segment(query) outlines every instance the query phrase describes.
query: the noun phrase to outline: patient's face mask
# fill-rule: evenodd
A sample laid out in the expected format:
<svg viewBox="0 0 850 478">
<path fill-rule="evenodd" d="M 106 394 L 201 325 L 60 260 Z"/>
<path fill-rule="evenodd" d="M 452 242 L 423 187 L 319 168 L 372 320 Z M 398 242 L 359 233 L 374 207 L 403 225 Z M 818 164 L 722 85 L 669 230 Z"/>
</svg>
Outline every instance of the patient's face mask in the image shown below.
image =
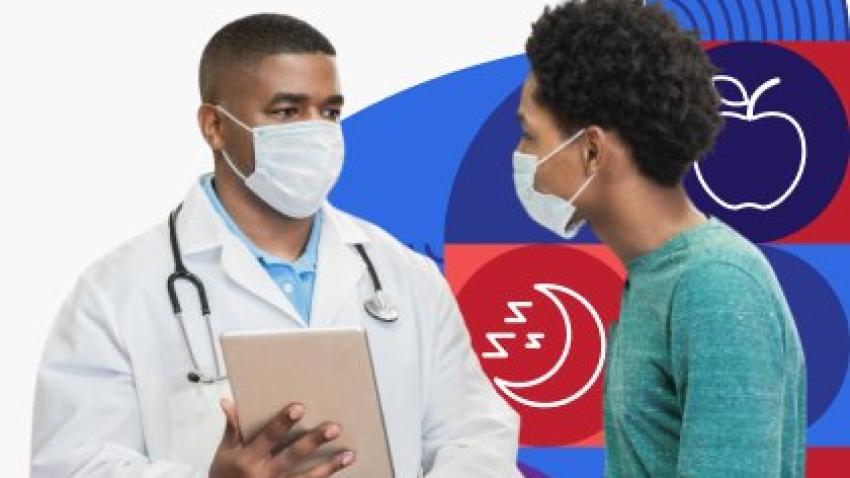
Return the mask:
<svg viewBox="0 0 850 478">
<path fill-rule="evenodd" d="M 312 120 L 261 126 L 251 128 L 220 105 L 214 105 L 217 109 L 241 127 L 253 134 L 254 171 L 247 177 L 238 169 L 225 150 L 221 150 L 225 160 L 235 174 L 241 178 L 249 189 L 272 208 L 288 217 L 301 218 L 312 216 L 319 209 L 337 180 L 342 168 L 344 153 L 344 143 L 340 124 L 326 120 Z"/>
<path fill-rule="evenodd" d="M 552 232 L 565 239 L 571 239 L 575 237 L 586 221 L 580 221 L 570 227 L 569 224 L 576 212 L 575 201 L 578 197 L 590 183 L 596 173 L 587 178 L 569 200 L 565 200 L 555 195 L 541 193 L 534 189 L 535 176 L 540 166 L 577 139 L 586 130 L 582 129 L 540 159 L 535 155 L 516 151 L 513 154 L 514 181 L 517 194 L 524 208 L 531 218 L 539 224 Z"/>
</svg>

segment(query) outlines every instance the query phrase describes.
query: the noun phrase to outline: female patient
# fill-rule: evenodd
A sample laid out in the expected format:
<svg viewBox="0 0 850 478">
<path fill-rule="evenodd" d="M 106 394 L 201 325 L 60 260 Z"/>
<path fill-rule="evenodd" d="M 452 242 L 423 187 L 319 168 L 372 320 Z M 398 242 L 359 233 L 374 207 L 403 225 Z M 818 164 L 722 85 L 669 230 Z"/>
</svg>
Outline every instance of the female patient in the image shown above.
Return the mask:
<svg viewBox="0 0 850 478">
<path fill-rule="evenodd" d="M 696 210 L 684 191 L 682 180 L 689 167 L 709 150 L 720 127 L 719 100 L 711 82 L 715 70 L 692 34 L 681 31 L 673 19 L 660 9 L 622 0 L 587 0 L 547 9 L 535 24 L 525 49 L 532 69 L 523 87 L 519 112 L 523 135 L 513 159 L 517 195 L 531 218 L 563 238 L 572 238 L 585 221 L 624 263 L 629 274 L 623 291 L 620 320 L 611 334 L 604 395 L 606 470 L 607 476 L 770 477 L 803 477 L 806 422 L 804 358 L 795 324 L 775 275 L 759 250 L 725 224 Z"/>
</svg>

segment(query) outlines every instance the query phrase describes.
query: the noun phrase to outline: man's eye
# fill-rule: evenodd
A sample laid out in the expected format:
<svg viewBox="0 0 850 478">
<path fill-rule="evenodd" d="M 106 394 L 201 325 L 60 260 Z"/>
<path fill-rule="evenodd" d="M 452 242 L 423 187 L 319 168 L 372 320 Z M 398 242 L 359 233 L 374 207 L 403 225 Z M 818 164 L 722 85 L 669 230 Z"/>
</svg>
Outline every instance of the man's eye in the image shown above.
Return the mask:
<svg viewBox="0 0 850 478">
<path fill-rule="evenodd" d="M 521 134 L 522 139 L 527 140 L 531 140 L 533 139 L 531 135 L 527 132 L 526 131 L 522 131 Z"/>
<path fill-rule="evenodd" d="M 274 114 L 282 116 L 286 118 L 290 118 L 298 114 L 298 107 L 287 107 L 279 109 L 273 111 Z"/>
<path fill-rule="evenodd" d="M 323 111 L 323 116 L 328 119 L 333 120 L 338 120 L 341 114 L 341 109 L 327 109 Z"/>
</svg>

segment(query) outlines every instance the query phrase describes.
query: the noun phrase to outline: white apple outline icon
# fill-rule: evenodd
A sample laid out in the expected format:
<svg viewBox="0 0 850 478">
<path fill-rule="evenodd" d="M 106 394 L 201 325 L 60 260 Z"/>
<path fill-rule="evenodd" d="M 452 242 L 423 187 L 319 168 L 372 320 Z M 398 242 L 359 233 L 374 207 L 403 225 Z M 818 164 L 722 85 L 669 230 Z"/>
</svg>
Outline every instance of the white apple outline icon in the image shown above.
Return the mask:
<svg viewBox="0 0 850 478">
<path fill-rule="evenodd" d="M 694 167 L 697 178 L 705 191 L 713 200 L 725 208 L 734 211 L 750 208 L 762 211 L 767 211 L 774 208 L 783 202 L 793 193 L 802 177 L 806 165 L 807 155 L 807 145 L 805 135 L 801 126 L 792 116 L 782 112 L 771 111 L 754 114 L 755 105 L 759 97 L 768 89 L 781 83 L 780 78 L 775 77 L 765 82 L 756 89 L 751 97 L 749 97 L 744 86 L 737 78 L 726 75 L 715 75 L 712 82 L 727 81 L 736 86 L 742 96 L 741 101 L 732 101 L 721 97 L 721 104 L 735 108 L 746 107 L 746 115 L 732 111 L 721 111 L 721 116 L 751 122 L 766 118 L 778 118 L 789 122 L 795 129 L 799 137 L 801 148 L 801 155 L 798 169 L 791 184 L 780 197 L 768 204 L 761 204 L 753 202 L 745 202 L 737 204 L 731 204 L 723 200 L 709 187 L 702 174 L 699 162 L 695 163 Z"/>
</svg>

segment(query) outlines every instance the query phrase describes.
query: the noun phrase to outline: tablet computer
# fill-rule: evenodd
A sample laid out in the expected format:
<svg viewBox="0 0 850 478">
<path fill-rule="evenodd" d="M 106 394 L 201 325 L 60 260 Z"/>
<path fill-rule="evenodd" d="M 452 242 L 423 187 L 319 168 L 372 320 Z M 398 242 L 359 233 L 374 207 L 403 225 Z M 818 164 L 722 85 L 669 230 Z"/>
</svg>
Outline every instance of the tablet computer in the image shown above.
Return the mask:
<svg viewBox="0 0 850 478">
<path fill-rule="evenodd" d="M 338 422 L 342 430 L 339 438 L 323 445 L 309 458 L 298 464 L 298 471 L 304 470 L 345 449 L 353 450 L 356 454 L 355 464 L 333 475 L 342 478 L 390 478 L 394 476 L 388 442 L 366 334 L 363 329 L 297 329 L 277 331 L 240 331 L 222 333 L 221 340 L 226 368 L 239 419 L 240 430 L 246 443 L 253 439 L 282 408 L 293 401 L 303 403 L 306 410 L 304 416 L 285 442 L 295 439 L 306 431 L 326 421 Z"/>
</svg>

